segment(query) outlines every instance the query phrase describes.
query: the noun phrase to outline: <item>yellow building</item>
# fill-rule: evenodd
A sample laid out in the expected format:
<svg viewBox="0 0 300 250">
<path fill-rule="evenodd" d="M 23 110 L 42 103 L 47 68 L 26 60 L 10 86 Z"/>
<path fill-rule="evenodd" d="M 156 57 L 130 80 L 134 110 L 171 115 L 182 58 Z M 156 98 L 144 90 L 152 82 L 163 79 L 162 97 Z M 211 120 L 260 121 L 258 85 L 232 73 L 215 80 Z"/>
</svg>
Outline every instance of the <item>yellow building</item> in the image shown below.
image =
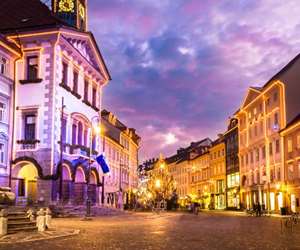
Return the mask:
<svg viewBox="0 0 300 250">
<path fill-rule="evenodd" d="M 104 152 L 110 167 L 110 174 L 104 177 L 104 190 L 105 204 L 112 206 L 116 206 L 118 202 L 120 193 L 122 192 L 123 204 L 129 204 L 133 190 L 137 188 L 138 176 L 137 172 L 138 164 L 138 155 L 140 139 L 141 139 L 136 133 L 135 129 L 126 127 L 123 123 L 121 123 L 113 113 L 104 110 L 101 112 L 102 118 L 102 124 L 103 132 L 101 136 L 103 152 Z"/>
<path fill-rule="evenodd" d="M 212 201 L 211 196 L 214 191 L 214 186 L 212 181 L 210 178 L 211 174 L 210 167 L 210 160 L 209 147 L 202 147 L 198 155 L 190 160 L 191 171 L 190 178 L 190 184 L 191 194 L 193 197 L 197 197 L 197 201 L 200 203 L 202 208 L 212 208 Z"/>
<path fill-rule="evenodd" d="M 226 207 L 226 196 L 225 192 L 226 182 L 226 167 L 225 148 L 225 144 L 223 138 L 223 136 L 220 136 L 219 138 L 212 143 L 212 147 L 209 149 L 210 159 L 210 170 L 211 176 L 210 176 L 213 186 L 213 192 L 212 207 L 215 209 L 225 209 Z"/>
</svg>

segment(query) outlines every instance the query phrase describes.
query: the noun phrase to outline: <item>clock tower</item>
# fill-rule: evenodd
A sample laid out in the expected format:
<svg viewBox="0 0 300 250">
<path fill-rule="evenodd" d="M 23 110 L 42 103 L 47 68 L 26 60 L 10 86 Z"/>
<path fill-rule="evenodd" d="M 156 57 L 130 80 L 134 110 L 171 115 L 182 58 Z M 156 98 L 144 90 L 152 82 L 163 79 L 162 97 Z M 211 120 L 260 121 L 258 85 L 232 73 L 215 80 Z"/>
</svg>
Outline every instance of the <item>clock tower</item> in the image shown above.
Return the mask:
<svg viewBox="0 0 300 250">
<path fill-rule="evenodd" d="M 53 12 L 56 16 L 70 25 L 80 30 L 85 31 L 86 31 L 87 25 L 87 0 L 52 0 L 52 10 Z"/>
</svg>

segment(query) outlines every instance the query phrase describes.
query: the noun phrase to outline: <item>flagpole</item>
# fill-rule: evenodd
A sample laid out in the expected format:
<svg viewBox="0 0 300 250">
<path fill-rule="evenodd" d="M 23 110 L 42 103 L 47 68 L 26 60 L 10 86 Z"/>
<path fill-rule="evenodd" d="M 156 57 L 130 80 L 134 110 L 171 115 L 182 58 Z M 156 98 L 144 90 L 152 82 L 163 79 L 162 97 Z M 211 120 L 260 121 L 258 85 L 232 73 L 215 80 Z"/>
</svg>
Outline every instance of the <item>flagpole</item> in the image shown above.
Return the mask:
<svg viewBox="0 0 300 250">
<path fill-rule="evenodd" d="M 64 109 L 65 108 L 64 101 L 64 97 L 62 97 L 61 110 L 61 124 L 60 131 L 61 129 L 60 140 L 60 165 L 58 170 L 59 176 L 59 199 L 62 203 L 63 193 L 62 195 L 63 189 L 63 127 Z"/>
</svg>

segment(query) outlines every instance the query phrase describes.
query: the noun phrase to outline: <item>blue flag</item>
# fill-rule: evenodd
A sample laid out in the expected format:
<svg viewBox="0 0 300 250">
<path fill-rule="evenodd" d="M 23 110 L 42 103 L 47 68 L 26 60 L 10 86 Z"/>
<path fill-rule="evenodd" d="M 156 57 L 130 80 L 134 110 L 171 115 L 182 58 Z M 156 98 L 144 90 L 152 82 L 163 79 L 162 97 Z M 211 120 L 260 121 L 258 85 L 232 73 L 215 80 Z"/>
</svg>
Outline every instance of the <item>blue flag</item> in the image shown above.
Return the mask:
<svg viewBox="0 0 300 250">
<path fill-rule="evenodd" d="M 96 157 L 96 159 L 97 163 L 101 166 L 103 173 L 106 174 L 110 172 L 109 166 L 108 165 L 103 154 L 102 154 Z"/>
<path fill-rule="evenodd" d="M 72 166 L 75 167 L 79 165 L 84 165 L 88 163 L 88 160 L 80 157 L 80 158 L 75 159 L 71 161 Z"/>
</svg>

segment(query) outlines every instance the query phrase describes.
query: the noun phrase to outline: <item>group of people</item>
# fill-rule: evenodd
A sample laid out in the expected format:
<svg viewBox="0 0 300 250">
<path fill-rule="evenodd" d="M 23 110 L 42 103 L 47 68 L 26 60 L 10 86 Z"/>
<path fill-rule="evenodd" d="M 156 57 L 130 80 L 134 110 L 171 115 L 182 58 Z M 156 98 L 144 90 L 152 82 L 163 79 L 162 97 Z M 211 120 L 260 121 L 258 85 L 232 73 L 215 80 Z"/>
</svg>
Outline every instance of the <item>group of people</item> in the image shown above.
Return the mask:
<svg viewBox="0 0 300 250">
<path fill-rule="evenodd" d="M 258 217 L 261 216 L 264 210 L 264 205 L 262 205 L 258 202 L 254 204 L 253 207 L 253 211 L 254 211 L 256 216 Z"/>
</svg>

